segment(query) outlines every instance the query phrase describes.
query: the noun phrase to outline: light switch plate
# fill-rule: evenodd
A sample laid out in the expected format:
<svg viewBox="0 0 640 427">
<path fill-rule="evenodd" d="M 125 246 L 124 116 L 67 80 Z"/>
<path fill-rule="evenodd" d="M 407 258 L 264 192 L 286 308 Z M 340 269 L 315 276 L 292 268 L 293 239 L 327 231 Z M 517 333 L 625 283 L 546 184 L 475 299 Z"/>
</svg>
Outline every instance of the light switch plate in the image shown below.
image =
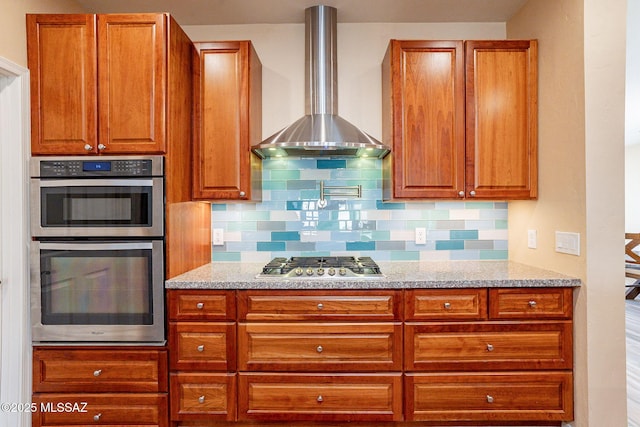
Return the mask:
<svg viewBox="0 0 640 427">
<path fill-rule="evenodd" d="M 528 230 L 528 248 L 532 249 L 536 249 L 537 247 L 537 231 L 535 230 L 530 230 L 532 229 Z"/>
<path fill-rule="evenodd" d="M 556 231 L 555 248 L 556 252 L 579 256 L 580 254 L 580 234 L 571 232 L 564 232 Z"/>
<path fill-rule="evenodd" d="M 224 245 L 224 229 L 216 228 L 215 227 L 212 231 L 212 242 L 214 246 L 220 246 Z"/>
</svg>

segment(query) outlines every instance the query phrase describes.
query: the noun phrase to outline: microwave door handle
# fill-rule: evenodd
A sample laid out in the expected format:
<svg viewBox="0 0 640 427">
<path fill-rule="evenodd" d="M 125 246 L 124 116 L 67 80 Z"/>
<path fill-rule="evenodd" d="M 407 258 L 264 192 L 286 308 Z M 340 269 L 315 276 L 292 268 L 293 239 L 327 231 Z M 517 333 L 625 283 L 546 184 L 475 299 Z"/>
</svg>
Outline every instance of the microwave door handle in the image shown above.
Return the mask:
<svg viewBox="0 0 640 427">
<path fill-rule="evenodd" d="M 69 179 L 59 180 L 55 179 L 53 180 L 40 180 L 40 187 L 87 187 L 89 186 L 94 187 L 98 186 L 105 187 L 103 186 L 126 187 L 153 187 L 153 179 L 90 179 L 92 180 L 84 179 Z"/>
</svg>

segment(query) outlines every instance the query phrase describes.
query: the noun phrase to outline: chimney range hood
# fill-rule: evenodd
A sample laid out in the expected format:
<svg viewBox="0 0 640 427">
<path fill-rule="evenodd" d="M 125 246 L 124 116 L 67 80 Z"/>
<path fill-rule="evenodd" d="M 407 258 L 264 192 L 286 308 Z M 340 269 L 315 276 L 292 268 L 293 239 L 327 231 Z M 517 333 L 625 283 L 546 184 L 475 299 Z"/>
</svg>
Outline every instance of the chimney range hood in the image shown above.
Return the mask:
<svg viewBox="0 0 640 427">
<path fill-rule="evenodd" d="M 305 114 L 302 118 L 251 148 L 260 158 L 287 156 L 337 156 L 382 158 L 389 152 L 389 148 L 344 119 L 337 115 L 337 13 L 335 8 L 322 5 L 306 8 L 305 17 L 306 46 L 305 51 Z"/>
</svg>

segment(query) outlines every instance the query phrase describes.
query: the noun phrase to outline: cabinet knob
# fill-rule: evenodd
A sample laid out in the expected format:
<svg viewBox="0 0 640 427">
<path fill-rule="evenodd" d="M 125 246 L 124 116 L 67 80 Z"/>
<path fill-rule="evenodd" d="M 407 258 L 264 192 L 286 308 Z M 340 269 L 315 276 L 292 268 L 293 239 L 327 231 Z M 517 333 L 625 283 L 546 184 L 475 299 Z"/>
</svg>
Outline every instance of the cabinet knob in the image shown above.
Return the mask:
<svg viewBox="0 0 640 427">
<path fill-rule="evenodd" d="M 451 309 L 451 304 L 449 302 L 445 302 L 443 305 L 444 309 L 449 310 Z"/>
<path fill-rule="evenodd" d="M 465 196 L 465 192 L 462 190 L 458 192 L 458 196 L 462 198 Z"/>
<path fill-rule="evenodd" d="M 316 350 L 318 353 L 322 353 L 323 351 L 323 347 L 320 345 L 318 345 L 316 349 Z"/>
<path fill-rule="evenodd" d="M 202 404 L 205 402 L 205 396 L 203 395 L 199 397 L 198 400 L 199 403 Z"/>
<path fill-rule="evenodd" d="M 537 304 L 538 303 L 534 300 L 532 300 L 528 302 L 528 305 L 532 308 L 536 308 Z"/>
<path fill-rule="evenodd" d="M 97 377 L 101 375 L 102 371 L 101 369 L 97 369 L 99 370 L 95 370 L 93 373 L 94 377 Z"/>
<path fill-rule="evenodd" d="M 204 350 L 204 345 L 199 345 L 197 348 L 198 352 L 203 352 Z"/>
<path fill-rule="evenodd" d="M 469 194 L 471 197 L 475 197 L 476 196 L 476 192 L 473 190 L 469 192 Z"/>
<path fill-rule="evenodd" d="M 99 413 L 93 416 L 93 420 L 97 422 L 99 421 L 102 415 L 103 414 Z"/>
<path fill-rule="evenodd" d="M 246 195 L 247 194 L 243 191 L 240 191 L 239 194 L 240 197 L 245 197 Z"/>
<path fill-rule="evenodd" d="M 322 303 L 318 303 L 317 305 L 317 309 L 319 310 L 323 310 L 324 306 Z"/>
<path fill-rule="evenodd" d="M 324 401 L 322 400 L 324 400 L 322 395 L 319 395 L 316 400 L 320 403 Z"/>
<path fill-rule="evenodd" d="M 486 347 L 487 351 L 492 352 L 494 350 L 494 346 L 490 344 L 486 344 L 488 345 Z"/>
<path fill-rule="evenodd" d="M 202 310 L 204 307 L 204 303 L 202 302 L 198 302 L 196 305 L 197 309 Z"/>
<path fill-rule="evenodd" d="M 494 403 L 494 399 L 493 396 L 489 395 L 486 396 L 487 403 Z"/>
<path fill-rule="evenodd" d="M 107 148 L 106 145 L 105 145 L 101 143 L 99 144 L 98 145 L 98 149 L 101 150 L 105 150 Z"/>
<path fill-rule="evenodd" d="M 85 144 L 84 146 L 84 150 L 87 151 L 93 151 L 93 146 L 89 144 Z"/>
</svg>

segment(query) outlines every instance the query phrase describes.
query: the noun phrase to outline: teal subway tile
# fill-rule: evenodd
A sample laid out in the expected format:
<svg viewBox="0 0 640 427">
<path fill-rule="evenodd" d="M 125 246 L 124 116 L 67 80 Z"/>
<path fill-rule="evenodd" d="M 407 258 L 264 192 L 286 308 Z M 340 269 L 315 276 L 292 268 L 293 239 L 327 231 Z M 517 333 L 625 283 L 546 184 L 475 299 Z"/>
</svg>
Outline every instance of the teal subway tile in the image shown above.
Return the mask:
<svg viewBox="0 0 640 427">
<path fill-rule="evenodd" d="M 227 225 L 227 230 L 230 231 L 256 231 L 256 222 L 254 221 L 241 221 L 235 222 L 229 222 Z"/>
<path fill-rule="evenodd" d="M 359 158 L 347 159 L 347 167 L 353 168 L 364 169 L 374 169 L 380 172 L 381 168 L 381 160 L 373 158 L 365 158 L 361 157 Z"/>
<path fill-rule="evenodd" d="M 256 226 L 258 231 L 286 231 L 287 222 L 283 221 L 257 221 Z"/>
<path fill-rule="evenodd" d="M 480 252 L 476 250 L 466 250 L 464 251 L 450 251 L 450 260 L 479 260 L 480 258 Z"/>
<path fill-rule="evenodd" d="M 376 203 L 377 203 L 376 208 L 382 210 L 401 209 L 405 209 L 405 203 L 393 202 L 384 202 L 381 200 L 377 200 Z"/>
<path fill-rule="evenodd" d="M 367 180 L 377 180 L 381 182 L 382 181 L 382 177 L 381 170 L 377 169 L 367 168 L 369 169 L 360 169 L 361 174 L 361 178 Z"/>
<path fill-rule="evenodd" d="M 264 241 L 262 242 L 257 242 L 257 247 L 256 247 L 258 251 L 283 251 L 286 249 L 285 242 L 274 242 Z"/>
<path fill-rule="evenodd" d="M 428 223 L 427 221 L 419 220 L 407 220 L 406 223 L 406 228 L 409 229 L 414 229 L 420 227 L 428 228 Z"/>
<path fill-rule="evenodd" d="M 242 213 L 242 220 L 245 221 L 250 221 L 269 220 L 270 218 L 270 212 L 268 211 L 246 211 Z"/>
<path fill-rule="evenodd" d="M 256 208 L 257 210 L 266 211 L 286 211 L 286 201 L 280 200 L 263 200 Z"/>
<path fill-rule="evenodd" d="M 390 240 L 390 231 L 388 230 L 374 230 L 376 231 L 371 231 L 363 232 L 363 236 L 365 235 L 370 236 L 370 240 L 379 241 L 386 241 Z"/>
<path fill-rule="evenodd" d="M 375 242 L 346 242 L 346 249 L 350 251 L 367 250 L 374 250 L 376 249 L 375 244 Z"/>
<path fill-rule="evenodd" d="M 466 202 L 465 204 L 465 208 L 468 209 L 494 209 L 494 205 L 496 205 L 492 202 Z"/>
<path fill-rule="evenodd" d="M 266 241 L 270 240 L 271 236 L 271 231 L 267 230 L 261 230 L 257 231 L 254 230 L 250 231 L 241 231 L 241 241 L 246 242 L 252 242 L 255 247 L 255 242 L 262 241 Z"/>
<path fill-rule="evenodd" d="M 263 170 L 266 169 L 288 169 L 289 159 L 283 158 L 270 158 L 262 160 L 262 166 Z"/>
<path fill-rule="evenodd" d="M 286 181 L 291 180 L 295 180 L 299 179 L 300 175 L 300 171 L 298 170 L 271 170 L 271 180 L 284 180 Z"/>
<path fill-rule="evenodd" d="M 346 166 L 346 160 L 342 159 L 318 159 L 317 161 L 317 165 L 316 165 L 318 169 L 332 169 L 345 168 Z"/>
<path fill-rule="evenodd" d="M 286 190 L 287 188 L 287 181 L 281 180 L 263 180 L 262 187 L 263 190 Z"/>
<path fill-rule="evenodd" d="M 241 253 L 239 252 L 213 252 L 212 255 L 212 261 L 228 261 L 237 262 L 241 261 Z"/>
<path fill-rule="evenodd" d="M 337 169 L 331 171 L 331 176 L 333 180 L 340 179 L 354 179 L 361 180 L 361 172 L 357 169 Z M 331 182 L 329 185 L 333 185 Z"/>
<path fill-rule="evenodd" d="M 347 242 L 349 241 L 360 240 L 361 234 L 359 231 L 339 230 L 341 231 L 331 231 L 330 238 L 334 241 L 343 241 Z"/>
<path fill-rule="evenodd" d="M 416 261 L 420 260 L 420 252 L 418 251 L 392 251 L 390 254 L 392 262 L 393 261 Z"/>
<path fill-rule="evenodd" d="M 478 230 L 451 230 L 450 233 L 450 239 L 453 240 L 477 240 L 478 238 Z"/>
<path fill-rule="evenodd" d="M 508 258 L 508 251 L 506 250 L 481 250 L 480 253 L 480 259 L 485 260 L 507 260 Z"/>
<path fill-rule="evenodd" d="M 462 240 L 439 240 L 441 241 L 436 241 L 436 250 L 463 250 L 464 248 L 464 241 Z"/>
<path fill-rule="evenodd" d="M 290 180 L 288 181 L 287 182 L 287 190 L 306 190 L 313 189 L 315 190 L 317 185 L 316 181 L 306 180 Z"/>
<path fill-rule="evenodd" d="M 305 190 L 300 190 L 300 199 L 305 200 L 319 200 L 320 196 L 319 189 L 313 188 Z"/>
<path fill-rule="evenodd" d="M 316 161 L 314 158 L 310 158 L 300 159 L 302 158 L 295 159 L 291 158 L 288 163 L 288 168 L 291 169 L 301 170 L 306 169 L 316 169 Z"/>
<path fill-rule="evenodd" d="M 300 236 L 299 232 L 295 231 L 273 231 L 271 234 L 271 240 L 274 241 L 298 241 L 300 240 Z"/>
<path fill-rule="evenodd" d="M 317 227 L 318 230 L 329 231 L 335 231 L 339 230 L 339 222 L 337 221 L 319 221 Z"/>
<path fill-rule="evenodd" d="M 302 210 L 303 205 L 303 201 L 299 200 L 295 200 L 293 201 L 287 201 L 287 210 Z"/>
<path fill-rule="evenodd" d="M 225 203 L 212 203 L 211 206 L 211 210 L 214 211 L 226 211 L 227 209 L 227 204 Z"/>
<path fill-rule="evenodd" d="M 336 251 L 343 251 L 347 248 L 345 242 L 335 241 L 319 241 L 317 242 L 316 243 L 316 249 L 319 251 L 329 251 L 327 252 Z"/>
<path fill-rule="evenodd" d="M 422 218 L 428 220 L 449 220 L 450 217 L 449 210 L 435 209 L 429 209 L 421 210 Z"/>
<path fill-rule="evenodd" d="M 498 229 L 503 229 L 503 230 L 508 228 L 508 221 L 506 220 L 496 220 L 495 223 L 495 228 Z"/>
</svg>

